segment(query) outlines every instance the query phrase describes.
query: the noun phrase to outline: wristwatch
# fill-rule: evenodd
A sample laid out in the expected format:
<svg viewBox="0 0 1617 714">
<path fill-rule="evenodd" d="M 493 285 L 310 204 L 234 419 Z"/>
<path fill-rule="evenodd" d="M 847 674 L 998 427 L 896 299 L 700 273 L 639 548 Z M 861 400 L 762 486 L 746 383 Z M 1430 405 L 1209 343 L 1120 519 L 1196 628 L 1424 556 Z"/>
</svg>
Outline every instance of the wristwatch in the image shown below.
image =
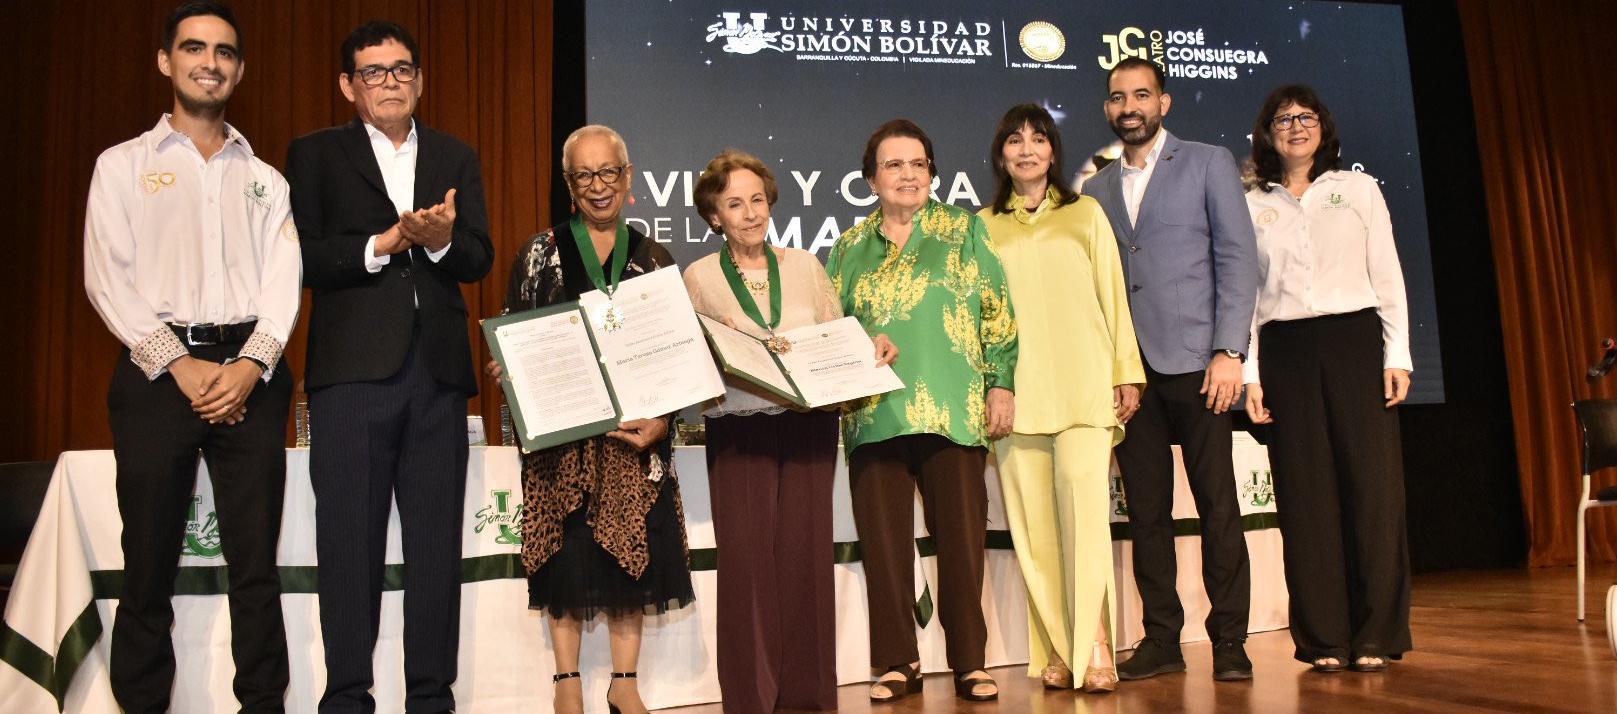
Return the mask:
<svg viewBox="0 0 1617 714">
<path fill-rule="evenodd" d="M 1219 351 L 1225 355 L 1244 363 L 1247 356 L 1237 350 L 1224 349 Z"/>
</svg>

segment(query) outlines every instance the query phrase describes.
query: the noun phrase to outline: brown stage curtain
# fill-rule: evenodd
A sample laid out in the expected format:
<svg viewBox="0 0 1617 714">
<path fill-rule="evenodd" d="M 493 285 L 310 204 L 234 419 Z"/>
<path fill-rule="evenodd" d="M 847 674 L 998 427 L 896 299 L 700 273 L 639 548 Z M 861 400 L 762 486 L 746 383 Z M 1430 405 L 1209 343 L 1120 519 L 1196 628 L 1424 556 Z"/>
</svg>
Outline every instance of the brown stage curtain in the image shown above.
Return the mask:
<svg viewBox="0 0 1617 714">
<path fill-rule="evenodd" d="M 0 461 L 52 459 L 62 450 L 110 448 L 105 395 L 119 347 L 89 303 L 83 287 L 82 230 L 89 179 L 99 152 L 148 130 L 172 104 L 170 84 L 155 68 L 162 22 L 178 0 L 142 0 L 130 2 L 0 2 L 0 26 L 7 33 L 8 106 L 0 115 L 0 191 L 13 226 L 2 249 L 8 267 L 0 292 L 9 317 L 0 358 Z M 246 73 L 227 110 L 227 120 L 243 132 L 260 158 L 281 169 L 293 137 L 352 119 L 354 111 L 338 90 L 339 45 L 349 31 L 367 19 L 382 18 L 400 23 L 418 39 L 425 85 L 418 119 L 468 142 L 481 155 L 496 263 L 486 280 L 462 288 L 474 317 L 496 314 L 503 306 L 504 277 L 513 253 L 528 236 L 549 224 L 548 196 L 558 168 L 551 155 L 552 4 L 528 0 L 455 2 L 352 0 L 278 0 L 234 3 L 245 52 Z M 497 438 L 499 394 L 487 383 L 468 413 L 481 414 Z M 285 353 L 296 375 L 303 376 L 308 292 L 301 321 Z M 488 350 L 473 323 L 466 327 L 480 364 Z"/>
<path fill-rule="evenodd" d="M 1496 267 L 1521 487 L 1530 541 L 1529 562 L 1536 566 L 1571 564 L 1576 553 L 1575 526 L 1581 469 L 1581 442 L 1570 403 L 1577 398 L 1617 396 L 1617 376 L 1590 388 L 1582 375 L 1596 356 L 1596 340 L 1617 332 L 1617 170 L 1617 134 L 1610 127 L 1617 114 L 1617 83 L 1609 77 L 1610 29 L 1617 26 L 1617 5 L 1603 0 L 1572 2 L 1518 2 L 1462 0 L 1459 4 L 1474 103 Z M 1610 561 L 1617 552 L 1617 515 L 1605 508 L 1591 513 L 1590 543 L 1593 558 Z M 1596 485 L 1617 483 L 1617 473 L 1596 474 Z M 1450 385 L 1451 390 L 1491 385 Z"/>
</svg>

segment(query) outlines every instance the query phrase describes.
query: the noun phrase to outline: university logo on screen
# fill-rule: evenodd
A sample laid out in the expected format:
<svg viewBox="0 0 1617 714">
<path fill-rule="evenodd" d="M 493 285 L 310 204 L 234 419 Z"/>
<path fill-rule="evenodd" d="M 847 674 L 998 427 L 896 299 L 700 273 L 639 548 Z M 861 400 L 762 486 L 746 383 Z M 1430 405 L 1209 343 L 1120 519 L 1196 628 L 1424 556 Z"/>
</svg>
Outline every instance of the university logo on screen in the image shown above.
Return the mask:
<svg viewBox="0 0 1617 714">
<path fill-rule="evenodd" d="M 726 54 L 755 55 L 767 50 L 788 55 L 799 61 L 877 62 L 935 64 L 975 64 L 980 60 L 994 57 L 994 24 L 985 21 L 958 19 L 900 19 L 865 17 L 817 17 L 790 15 L 774 17 L 763 11 L 723 11 L 706 29 L 706 43 L 722 40 L 721 48 Z"/>
<path fill-rule="evenodd" d="M 1148 60 L 1160 66 L 1167 77 L 1230 80 L 1237 80 L 1252 74 L 1256 66 L 1270 64 L 1267 56 L 1256 41 L 1236 48 L 1228 39 L 1216 45 L 1201 28 L 1193 30 L 1144 30 L 1135 26 L 1128 26 L 1115 33 L 1100 36 L 1106 53 L 1096 56 L 1101 69 L 1109 70 L 1125 58 L 1134 57 Z"/>
</svg>

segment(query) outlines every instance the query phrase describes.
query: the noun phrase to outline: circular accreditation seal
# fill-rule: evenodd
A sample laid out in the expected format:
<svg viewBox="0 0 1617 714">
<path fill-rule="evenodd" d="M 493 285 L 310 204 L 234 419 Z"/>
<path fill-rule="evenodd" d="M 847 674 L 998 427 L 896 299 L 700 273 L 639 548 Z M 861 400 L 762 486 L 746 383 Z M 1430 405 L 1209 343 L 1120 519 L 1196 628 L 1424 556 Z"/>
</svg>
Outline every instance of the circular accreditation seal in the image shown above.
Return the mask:
<svg viewBox="0 0 1617 714">
<path fill-rule="evenodd" d="M 1266 226 L 1275 223 L 1279 216 L 1278 211 L 1272 208 L 1261 211 L 1257 218 L 1258 224 Z"/>
<path fill-rule="evenodd" d="M 1027 56 L 1039 62 L 1053 62 L 1064 54 L 1066 43 L 1063 33 L 1054 25 L 1045 21 L 1035 21 L 1024 26 L 1019 34 L 1019 42 L 1022 49 Z"/>
</svg>

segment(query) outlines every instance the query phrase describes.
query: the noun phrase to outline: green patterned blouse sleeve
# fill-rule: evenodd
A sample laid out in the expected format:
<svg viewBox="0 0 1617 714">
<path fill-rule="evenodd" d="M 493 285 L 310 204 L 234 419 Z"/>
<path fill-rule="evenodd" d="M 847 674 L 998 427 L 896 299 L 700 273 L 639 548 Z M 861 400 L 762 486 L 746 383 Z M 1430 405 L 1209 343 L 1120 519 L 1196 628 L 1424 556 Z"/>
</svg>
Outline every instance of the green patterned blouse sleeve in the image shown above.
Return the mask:
<svg viewBox="0 0 1617 714">
<path fill-rule="evenodd" d="M 967 446 L 986 446 L 986 390 L 993 387 L 1012 389 L 1017 349 L 1016 326 L 1002 266 L 993 252 L 983 220 L 959 208 L 931 200 L 915 215 L 911 237 L 900 250 L 879 231 L 882 215 L 879 209 L 841 236 L 828 258 L 828 271 L 846 314 L 855 316 L 870 334 L 887 334 L 901 351 L 893 366 L 907 388 L 853 403 L 843 421 L 847 449 L 903 435 L 932 432 Z"/>
<path fill-rule="evenodd" d="M 984 367 L 985 389 L 999 387 L 1014 391 L 1014 375 L 1018 352 L 1017 329 L 1004 270 L 994 250 L 985 224 L 980 217 L 973 215 L 968 245 L 974 252 L 974 259 L 980 267 L 981 279 L 979 287 L 980 295 L 979 338 L 984 350 Z"/>
</svg>

